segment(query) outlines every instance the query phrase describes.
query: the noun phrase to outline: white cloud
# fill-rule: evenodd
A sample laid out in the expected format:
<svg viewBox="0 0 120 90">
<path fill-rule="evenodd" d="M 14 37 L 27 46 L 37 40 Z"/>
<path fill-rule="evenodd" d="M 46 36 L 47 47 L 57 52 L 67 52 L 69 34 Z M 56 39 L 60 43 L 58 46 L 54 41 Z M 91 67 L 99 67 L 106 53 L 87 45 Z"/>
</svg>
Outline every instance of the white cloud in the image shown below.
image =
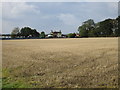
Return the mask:
<svg viewBox="0 0 120 90">
<path fill-rule="evenodd" d="M 107 3 L 107 5 L 109 9 L 109 11 L 108 12 L 114 15 L 118 15 L 118 3 L 116 2 L 112 2 L 114 3 Z"/>
<path fill-rule="evenodd" d="M 61 14 L 58 16 L 59 20 L 61 20 L 64 24 L 69 25 L 73 25 L 77 23 L 78 21 L 74 15 L 70 14 Z"/>
<path fill-rule="evenodd" d="M 118 8 L 118 3 L 116 2 L 112 2 L 114 3 L 107 3 L 108 7 L 109 8 L 117 10 Z M 111 9 L 111 11 L 112 11 L 112 10 Z"/>
<path fill-rule="evenodd" d="M 31 13 L 29 14 L 35 13 L 35 14 L 39 13 L 39 11 L 35 9 L 38 7 L 25 3 L 26 2 L 18 2 L 20 3 L 16 2 L 12 3 L 8 2 L 10 3 L 3 3 L 2 7 L 3 11 L 2 14 L 3 12 L 3 17 L 6 18 L 18 18 L 24 16 L 25 16 L 26 13 Z"/>
<path fill-rule="evenodd" d="M 3 28 L 1 29 L 2 31 L 0 32 L 4 33 L 8 33 L 8 32 L 10 33 L 13 28 L 17 26 L 20 27 L 24 25 L 29 25 L 31 22 L 30 23 L 31 19 L 34 20 L 33 16 L 34 14 L 34 16 L 39 15 L 40 12 L 37 6 L 35 6 L 29 3 L 21 2 L 17 3 L 19 2 L 5 2 L 3 3 L 2 4 L 2 16 L 1 20 L 2 19 L 0 23 L 2 26 L 0 26 L 0 28 Z"/>
<path fill-rule="evenodd" d="M 4 30 L 3 33 L 10 33 L 13 28 L 17 26 L 20 27 L 29 26 L 38 30 L 44 30 L 44 31 L 49 33 L 49 30 L 53 29 L 61 29 L 63 33 L 74 32 L 80 24 L 86 20 L 90 19 L 94 19 L 96 23 L 97 22 L 109 18 L 116 18 L 117 16 L 117 4 L 115 3 L 77 3 L 65 3 L 61 2 L 57 3 L 41 3 L 43 2 L 36 3 L 32 2 L 28 3 L 24 2 L 12 2 L 10 3 L 6 2 L 8 3 L 3 3 L 4 7 L 3 8 L 3 29 Z"/>
<path fill-rule="evenodd" d="M 13 23 L 12 23 L 9 21 L 2 21 L 2 33 L 8 33 L 9 32 L 10 34 L 14 26 Z M 15 27 L 16 27 L 16 26 L 15 25 Z"/>
</svg>

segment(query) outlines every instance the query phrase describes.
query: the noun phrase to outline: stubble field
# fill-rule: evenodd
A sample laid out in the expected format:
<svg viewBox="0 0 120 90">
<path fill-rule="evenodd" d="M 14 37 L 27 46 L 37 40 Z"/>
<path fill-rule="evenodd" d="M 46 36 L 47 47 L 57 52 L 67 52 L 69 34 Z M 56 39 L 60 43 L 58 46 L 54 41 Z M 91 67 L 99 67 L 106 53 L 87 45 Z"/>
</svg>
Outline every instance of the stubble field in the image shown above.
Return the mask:
<svg viewBox="0 0 120 90">
<path fill-rule="evenodd" d="M 2 55 L 2 63 L 3 77 L 2 75 L 3 81 L 3 88 L 56 88 L 107 88 L 117 88 L 118 86 L 118 38 L 75 38 L 71 39 L 45 39 L 13 40 L 6 40 L 2 41 L 2 45 L 3 50 Z"/>
</svg>

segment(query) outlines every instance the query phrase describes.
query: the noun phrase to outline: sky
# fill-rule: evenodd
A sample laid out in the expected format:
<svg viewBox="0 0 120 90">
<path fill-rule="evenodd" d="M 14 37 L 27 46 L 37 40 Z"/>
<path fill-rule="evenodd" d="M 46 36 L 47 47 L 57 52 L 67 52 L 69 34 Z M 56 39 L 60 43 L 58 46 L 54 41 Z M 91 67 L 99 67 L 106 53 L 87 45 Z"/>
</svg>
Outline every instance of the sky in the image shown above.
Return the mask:
<svg viewBox="0 0 120 90">
<path fill-rule="evenodd" d="M 116 2 L 2 2 L 2 33 L 11 33 L 11 31 L 15 28 L 13 27 L 18 27 L 20 28 L 28 26 L 32 28 L 37 30 L 38 32 L 45 31 L 45 33 L 50 33 L 51 30 L 55 31 L 59 31 L 60 30 L 65 34 L 69 33 L 78 32 L 77 30 L 78 28 L 82 23 L 83 22 L 89 19 L 93 19 L 96 23 L 103 20 L 110 18 L 117 18 L 118 14 L 118 3 Z M 1 8 L 1 4 L 0 6 Z M 0 16 L 1 18 L 1 14 Z"/>
</svg>

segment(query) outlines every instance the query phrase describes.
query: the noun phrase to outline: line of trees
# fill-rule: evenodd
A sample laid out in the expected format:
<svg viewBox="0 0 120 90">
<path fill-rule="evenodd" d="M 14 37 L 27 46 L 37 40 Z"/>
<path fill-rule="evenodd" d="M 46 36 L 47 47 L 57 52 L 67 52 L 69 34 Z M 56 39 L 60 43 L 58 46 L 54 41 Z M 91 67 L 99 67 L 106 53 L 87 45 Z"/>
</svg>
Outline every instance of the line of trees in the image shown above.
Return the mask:
<svg viewBox="0 0 120 90">
<path fill-rule="evenodd" d="M 90 19 L 82 23 L 82 25 L 78 27 L 79 34 L 78 36 L 78 33 L 70 33 L 65 36 L 69 38 L 82 37 L 116 37 L 120 36 L 120 16 L 119 16 L 115 19 L 107 19 L 103 21 L 96 23 L 95 24 L 94 20 Z M 24 27 L 20 29 L 21 28 L 17 27 L 13 29 L 11 33 L 11 37 L 14 38 L 20 37 L 25 38 L 45 38 L 46 36 L 44 31 L 40 32 L 42 33 L 37 32 L 37 30 L 36 29 L 32 29 L 29 27 Z"/>
<path fill-rule="evenodd" d="M 11 37 L 14 38 L 20 37 L 25 38 L 37 38 L 42 37 L 40 38 L 45 38 L 45 32 L 42 31 L 41 33 L 37 32 L 37 30 L 36 29 L 32 29 L 29 27 L 25 27 L 20 29 L 19 27 L 15 27 L 12 31 L 11 33 Z"/>
<path fill-rule="evenodd" d="M 69 38 L 75 38 L 76 37 L 76 33 L 70 33 L 66 36 Z"/>
<path fill-rule="evenodd" d="M 83 23 L 82 25 L 78 27 L 78 30 L 81 37 L 107 37 L 116 36 L 116 37 L 120 36 L 120 16 L 115 19 L 107 19 L 103 21 L 96 23 L 95 24 L 94 20 L 90 19 L 84 22 Z"/>
</svg>

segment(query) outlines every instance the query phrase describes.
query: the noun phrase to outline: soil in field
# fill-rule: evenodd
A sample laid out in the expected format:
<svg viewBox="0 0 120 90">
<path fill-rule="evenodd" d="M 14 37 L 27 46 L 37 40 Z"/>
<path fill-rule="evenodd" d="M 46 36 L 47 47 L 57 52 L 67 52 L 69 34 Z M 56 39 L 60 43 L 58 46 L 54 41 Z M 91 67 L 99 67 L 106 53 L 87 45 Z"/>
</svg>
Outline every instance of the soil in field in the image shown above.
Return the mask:
<svg viewBox="0 0 120 90">
<path fill-rule="evenodd" d="M 2 76 L 3 82 L 3 88 L 27 88 L 31 87 L 38 88 L 69 88 L 117 88 L 118 86 L 118 38 L 75 38 L 71 39 L 40 39 L 34 40 L 36 39 L 28 40 L 6 40 L 2 41 L 3 43 L 2 61 L 3 77 Z"/>
</svg>

